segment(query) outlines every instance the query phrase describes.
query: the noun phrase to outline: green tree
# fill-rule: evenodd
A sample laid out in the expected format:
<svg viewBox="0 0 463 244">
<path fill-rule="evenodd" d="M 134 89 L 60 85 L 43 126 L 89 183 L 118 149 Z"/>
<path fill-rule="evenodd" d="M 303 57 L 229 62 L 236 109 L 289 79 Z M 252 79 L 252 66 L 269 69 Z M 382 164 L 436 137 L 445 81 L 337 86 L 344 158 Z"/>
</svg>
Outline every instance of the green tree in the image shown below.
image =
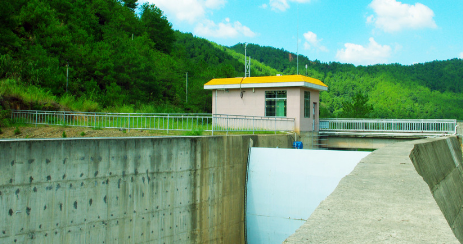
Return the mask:
<svg viewBox="0 0 463 244">
<path fill-rule="evenodd" d="M 163 14 L 163 12 L 153 4 L 144 3 L 141 8 L 142 10 L 141 17 L 141 21 L 147 33 L 150 38 L 155 44 L 155 48 L 165 53 L 171 53 L 172 49 L 175 38 L 174 30 L 172 29 L 172 25 Z"/>
<path fill-rule="evenodd" d="M 354 97 L 352 102 L 343 102 L 342 105 L 343 110 L 341 114 L 341 117 L 348 118 L 368 118 L 373 110 L 372 106 L 368 104 L 368 96 L 366 95 L 362 95 L 359 91 Z"/>
<path fill-rule="evenodd" d="M 138 0 L 121 0 L 124 2 L 124 6 L 130 9 L 131 11 L 135 11 L 135 8 L 136 10 L 138 3 L 137 5 Z"/>
</svg>

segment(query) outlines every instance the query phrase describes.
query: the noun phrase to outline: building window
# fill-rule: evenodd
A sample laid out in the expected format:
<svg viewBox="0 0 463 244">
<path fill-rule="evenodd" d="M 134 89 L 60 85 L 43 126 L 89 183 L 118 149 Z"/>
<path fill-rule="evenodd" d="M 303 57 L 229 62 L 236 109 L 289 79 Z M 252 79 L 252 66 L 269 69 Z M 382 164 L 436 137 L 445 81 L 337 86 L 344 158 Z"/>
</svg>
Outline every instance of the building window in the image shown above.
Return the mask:
<svg viewBox="0 0 463 244">
<path fill-rule="evenodd" d="M 304 91 L 304 118 L 310 118 L 311 107 L 310 104 L 311 104 L 310 101 L 310 91 Z"/>
<path fill-rule="evenodd" d="M 265 94 L 265 116 L 269 116 L 286 117 L 286 111 L 287 95 L 287 91 L 266 91 Z"/>
</svg>

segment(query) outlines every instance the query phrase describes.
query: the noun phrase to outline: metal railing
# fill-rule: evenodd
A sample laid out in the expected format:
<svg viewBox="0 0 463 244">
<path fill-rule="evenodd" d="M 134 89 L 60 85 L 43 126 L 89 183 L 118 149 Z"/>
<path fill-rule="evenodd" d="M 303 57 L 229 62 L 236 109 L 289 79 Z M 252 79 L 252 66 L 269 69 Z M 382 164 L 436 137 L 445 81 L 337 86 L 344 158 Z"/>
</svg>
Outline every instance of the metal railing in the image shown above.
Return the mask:
<svg viewBox="0 0 463 244">
<path fill-rule="evenodd" d="M 457 121 L 450 119 L 320 119 L 320 131 L 333 132 L 366 132 L 399 133 L 434 133 L 455 134 L 456 132 Z"/>
<path fill-rule="evenodd" d="M 99 128 L 137 129 L 150 130 L 177 131 L 187 131 L 198 130 L 215 132 L 213 131 L 228 132 L 247 132 L 270 131 L 294 131 L 295 121 L 293 118 L 268 117 L 231 115 L 225 115 L 221 114 L 215 115 L 203 113 L 204 114 L 158 113 L 117 113 L 54 111 L 26 110 L 12 110 L 11 116 L 12 122 L 40 125 L 54 125 L 84 127 Z"/>
</svg>

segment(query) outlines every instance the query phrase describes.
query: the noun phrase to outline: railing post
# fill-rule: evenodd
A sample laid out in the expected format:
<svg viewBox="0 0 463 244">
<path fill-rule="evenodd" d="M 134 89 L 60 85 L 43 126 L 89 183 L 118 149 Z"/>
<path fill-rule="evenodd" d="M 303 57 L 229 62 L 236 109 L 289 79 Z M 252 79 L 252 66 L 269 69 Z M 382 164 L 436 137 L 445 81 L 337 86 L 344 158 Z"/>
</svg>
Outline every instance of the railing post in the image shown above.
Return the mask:
<svg viewBox="0 0 463 244">
<path fill-rule="evenodd" d="M 276 135 L 276 119 L 277 117 L 275 115 L 275 125 L 274 132 Z"/>
<path fill-rule="evenodd" d="M 252 122 L 253 126 L 252 128 L 253 132 L 253 136 L 255 133 L 255 119 L 256 118 L 252 117 L 252 120 L 253 124 Z"/>
<path fill-rule="evenodd" d="M 167 123 L 167 135 L 169 132 L 169 115 L 168 113 L 167 120 L 168 118 Z"/>
<path fill-rule="evenodd" d="M 35 122 L 35 127 L 37 127 L 38 119 L 38 112 L 36 109 L 35 113 L 36 111 Z"/>
<path fill-rule="evenodd" d="M 127 117 L 128 119 L 128 126 L 127 130 L 129 133 L 130 129 L 130 112 Z"/>
<path fill-rule="evenodd" d="M 214 134 L 214 115 L 212 115 L 212 137 Z"/>
</svg>

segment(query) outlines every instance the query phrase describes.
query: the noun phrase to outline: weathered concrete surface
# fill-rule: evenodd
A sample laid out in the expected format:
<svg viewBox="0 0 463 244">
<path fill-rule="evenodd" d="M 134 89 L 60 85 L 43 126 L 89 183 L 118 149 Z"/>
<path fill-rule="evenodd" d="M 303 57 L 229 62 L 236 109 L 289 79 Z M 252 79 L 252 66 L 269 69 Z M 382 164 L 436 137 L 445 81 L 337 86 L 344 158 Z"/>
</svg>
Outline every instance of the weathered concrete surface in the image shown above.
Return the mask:
<svg viewBox="0 0 463 244">
<path fill-rule="evenodd" d="M 463 152 L 463 145 L 462 141 L 463 135 L 463 122 L 457 122 L 457 135 Z"/>
<path fill-rule="evenodd" d="M 318 148 L 320 147 L 319 140 L 319 132 L 315 131 L 316 132 L 302 132 L 297 135 L 295 139 L 297 140 L 295 141 L 301 141 L 303 144 L 303 148 L 306 149 L 313 149 Z"/>
<path fill-rule="evenodd" d="M 400 142 L 410 141 L 429 137 L 429 135 L 417 134 L 410 134 L 400 133 L 396 134 L 384 133 L 372 133 L 364 132 L 366 133 L 344 132 L 336 132 L 332 133 L 321 133 L 322 140 L 324 140 L 323 147 L 334 149 L 377 149 Z"/>
<path fill-rule="evenodd" d="M 430 142 L 437 139 L 423 139 L 415 141 L 399 143 L 379 149 L 362 160 L 351 174 L 342 179 L 340 183 L 333 193 L 322 202 L 304 225 L 283 243 L 459 243 L 433 197 L 427 184 L 417 172 L 409 156 L 417 143 Z M 454 160 L 446 154 L 446 160 Z"/>
<path fill-rule="evenodd" d="M 256 146 L 289 148 L 293 137 L 281 135 L 155 138 L 98 138 L 39 140 L 0 140 L 0 243 L 244 243 L 244 200 L 246 165 L 250 140 Z"/>
<path fill-rule="evenodd" d="M 456 237 L 463 243 L 463 212 L 461 211 L 463 206 L 463 179 L 462 156 L 461 147 L 458 141 L 454 138 L 445 140 L 433 140 L 420 143 L 416 143 L 410 157 L 417 171 L 428 185 L 435 199 Z"/>
</svg>

